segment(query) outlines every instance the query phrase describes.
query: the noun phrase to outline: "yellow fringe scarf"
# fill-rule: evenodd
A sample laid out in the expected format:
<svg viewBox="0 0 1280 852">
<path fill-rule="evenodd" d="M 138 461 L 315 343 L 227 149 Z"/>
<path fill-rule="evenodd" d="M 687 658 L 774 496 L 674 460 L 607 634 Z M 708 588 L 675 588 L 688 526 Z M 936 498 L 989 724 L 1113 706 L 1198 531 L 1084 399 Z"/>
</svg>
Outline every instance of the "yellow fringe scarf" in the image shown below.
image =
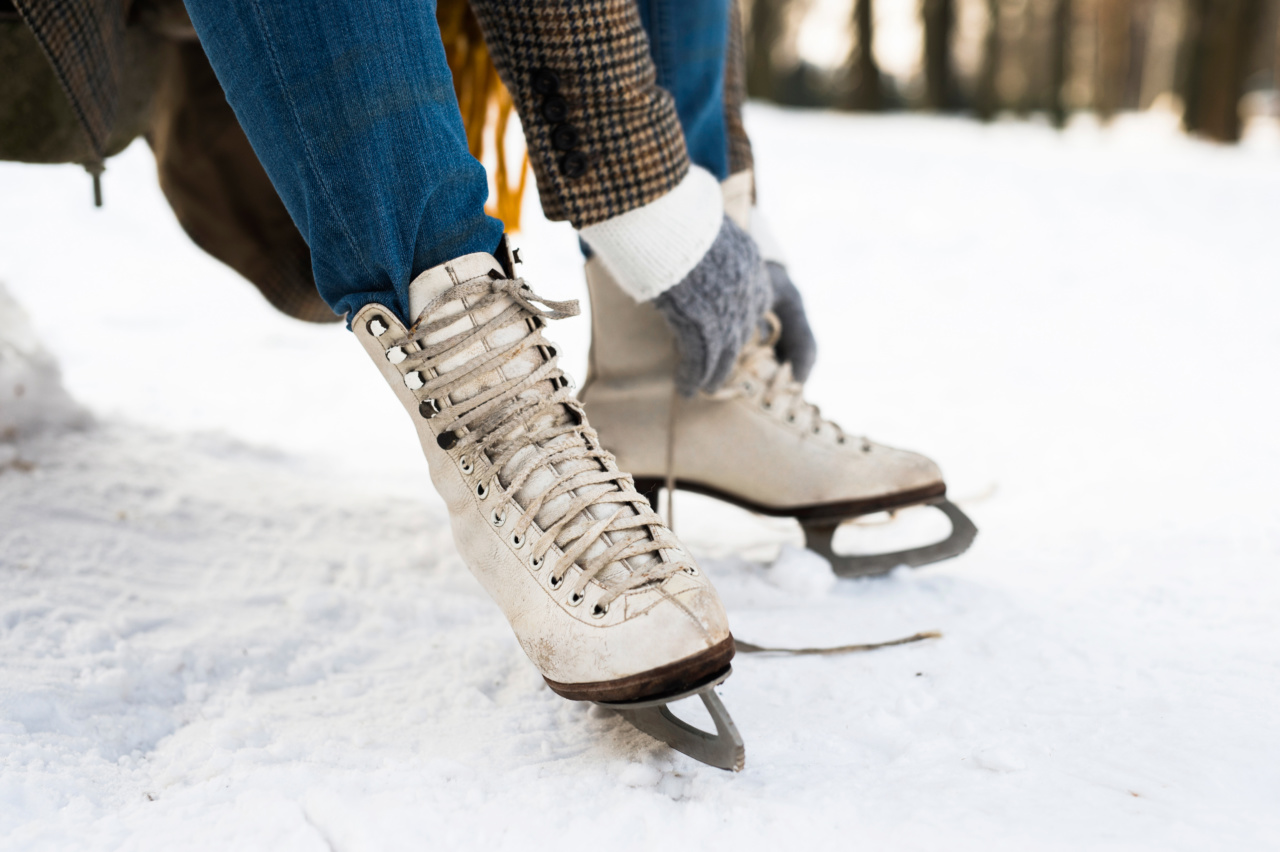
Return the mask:
<svg viewBox="0 0 1280 852">
<path fill-rule="evenodd" d="M 478 23 L 467 0 L 439 0 L 437 16 L 471 155 L 486 165 L 497 190 L 491 196 L 485 212 L 502 220 L 508 232 L 517 231 L 520 225 L 521 204 L 527 180 L 529 163 L 527 150 L 521 151 L 518 178 L 513 182 L 507 154 L 507 128 L 514 109 L 512 96 L 501 81 L 493 64 Z M 492 147 L 492 160 L 485 162 L 486 147 Z M 486 146 L 486 130 L 492 127 L 492 138 Z"/>
</svg>

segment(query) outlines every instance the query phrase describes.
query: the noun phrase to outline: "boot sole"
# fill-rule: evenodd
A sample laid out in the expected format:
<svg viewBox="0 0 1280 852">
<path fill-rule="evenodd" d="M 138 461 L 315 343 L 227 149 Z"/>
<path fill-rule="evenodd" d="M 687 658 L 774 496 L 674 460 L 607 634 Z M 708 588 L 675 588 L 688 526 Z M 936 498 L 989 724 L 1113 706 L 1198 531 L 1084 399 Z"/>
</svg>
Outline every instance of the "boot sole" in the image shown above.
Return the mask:
<svg viewBox="0 0 1280 852">
<path fill-rule="evenodd" d="M 947 487 L 944 482 L 905 491 L 868 498 L 821 504 L 782 507 L 760 504 L 713 487 L 689 480 L 677 479 L 675 485 L 677 489 L 712 497 L 762 515 L 777 517 L 791 517 L 802 522 L 847 519 L 867 514 L 912 506 L 945 496 Z M 656 505 L 659 490 L 667 485 L 664 478 L 634 476 L 636 491 L 649 498 L 651 505 Z"/>
<path fill-rule="evenodd" d="M 735 652 L 734 639 L 730 636 L 721 642 L 697 654 L 645 672 L 610 681 L 583 683 L 560 683 L 544 677 L 549 687 L 559 695 L 570 700 L 604 702 L 625 702 L 659 700 L 695 689 L 727 672 Z"/>
</svg>

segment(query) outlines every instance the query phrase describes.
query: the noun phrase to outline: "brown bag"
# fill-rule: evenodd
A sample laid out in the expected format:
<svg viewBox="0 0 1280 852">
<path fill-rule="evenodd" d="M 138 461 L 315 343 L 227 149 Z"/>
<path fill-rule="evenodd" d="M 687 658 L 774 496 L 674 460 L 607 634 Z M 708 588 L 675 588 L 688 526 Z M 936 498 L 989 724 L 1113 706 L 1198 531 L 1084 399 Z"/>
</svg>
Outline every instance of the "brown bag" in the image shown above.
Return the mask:
<svg viewBox="0 0 1280 852">
<path fill-rule="evenodd" d="M 244 135 L 200 45 L 181 0 L 11 0 L 0 0 L 0 66 L 7 70 L 0 80 L 0 159 L 37 163 L 80 163 L 97 175 L 106 160 L 143 135 L 156 153 L 161 188 L 185 231 L 197 245 L 250 280 L 271 304 L 288 315 L 314 323 L 340 320 L 316 293 L 309 250 Z M 467 0 L 440 0 L 438 15 L 472 153 L 480 159 L 492 153 L 496 187 L 491 211 L 515 231 L 528 172 L 528 156 L 517 152 L 519 166 L 510 166 L 504 141 L 514 103 L 497 75 Z"/>
<path fill-rule="evenodd" d="M 161 187 L 184 230 L 200 247 L 250 280 L 274 307 L 295 318 L 316 323 L 340 320 L 316 293 L 308 248 L 266 175 L 227 102 L 179 0 L 140 0 L 128 5 L 118 0 L 16 0 L 16 9 L 4 9 L 0 4 L 0 131 L 0 159 L 37 163 L 81 163 L 92 171 L 143 135 L 155 150 Z"/>
</svg>

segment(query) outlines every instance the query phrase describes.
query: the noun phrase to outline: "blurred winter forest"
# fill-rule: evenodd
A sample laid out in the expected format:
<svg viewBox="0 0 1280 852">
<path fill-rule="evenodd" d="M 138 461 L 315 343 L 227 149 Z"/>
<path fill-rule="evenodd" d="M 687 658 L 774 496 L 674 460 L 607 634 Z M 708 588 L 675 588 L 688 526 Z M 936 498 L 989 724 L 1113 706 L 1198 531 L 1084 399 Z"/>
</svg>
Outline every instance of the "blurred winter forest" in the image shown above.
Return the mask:
<svg viewBox="0 0 1280 852">
<path fill-rule="evenodd" d="M 988 120 L 1002 113 L 1045 116 L 1061 127 L 1074 112 L 1092 112 L 1105 122 L 1120 111 L 1161 108 L 1177 112 L 1186 131 L 1220 141 L 1236 141 L 1249 117 L 1276 115 L 1280 0 L 743 0 L 747 26 L 748 89 L 752 97 L 784 104 L 864 111 L 913 110 L 966 113 Z"/>
</svg>

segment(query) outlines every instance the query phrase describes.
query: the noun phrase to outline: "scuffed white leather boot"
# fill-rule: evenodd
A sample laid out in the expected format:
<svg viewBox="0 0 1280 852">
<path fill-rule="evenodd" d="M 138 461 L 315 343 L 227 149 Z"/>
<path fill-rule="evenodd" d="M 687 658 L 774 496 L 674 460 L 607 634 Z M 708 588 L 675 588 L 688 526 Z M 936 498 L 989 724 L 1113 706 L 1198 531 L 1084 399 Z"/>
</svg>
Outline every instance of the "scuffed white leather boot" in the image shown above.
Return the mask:
<svg viewBox="0 0 1280 852">
<path fill-rule="evenodd" d="M 580 396 L 605 445 L 656 507 L 659 488 L 667 485 L 712 496 L 765 515 L 794 517 L 803 525 L 809 547 L 827 557 L 843 577 L 883 573 L 900 564 L 920 565 L 957 555 L 969 546 L 977 531 L 959 509 L 945 499 L 946 486 L 938 466 L 924 456 L 848 435 L 803 399 L 803 387 L 792 377 L 789 364 L 779 363 L 773 349 L 779 326 L 770 314 L 771 334 L 762 333 L 746 346 L 722 390 L 687 398 L 675 393 L 674 374 L 677 358 L 674 339 L 661 315 L 649 304 L 636 302 L 615 284 L 607 268 L 594 258 L 585 266 L 591 301 L 592 337 L 588 375 Z M 832 551 L 831 538 L 841 522 L 862 515 L 926 503 L 937 506 L 952 520 L 952 534 L 943 542 L 902 552 L 845 557 Z"/>
<path fill-rule="evenodd" d="M 726 675 L 734 648 L 723 607 L 708 580 L 597 439 L 558 364 L 556 347 L 542 336 L 544 321 L 576 313 L 576 304 L 542 300 L 514 275 L 504 250 L 505 265 L 487 253 L 470 254 L 422 273 L 410 286 L 410 309 L 417 322 L 407 329 L 387 307 L 369 304 L 353 318 L 353 330 L 414 421 L 436 486 L 448 506 L 456 545 L 465 561 L 506 615 L 523 649 L 555 692 L 569 699 L 614 702 L 652 700 L 694 691 Z"/>
</svg>

